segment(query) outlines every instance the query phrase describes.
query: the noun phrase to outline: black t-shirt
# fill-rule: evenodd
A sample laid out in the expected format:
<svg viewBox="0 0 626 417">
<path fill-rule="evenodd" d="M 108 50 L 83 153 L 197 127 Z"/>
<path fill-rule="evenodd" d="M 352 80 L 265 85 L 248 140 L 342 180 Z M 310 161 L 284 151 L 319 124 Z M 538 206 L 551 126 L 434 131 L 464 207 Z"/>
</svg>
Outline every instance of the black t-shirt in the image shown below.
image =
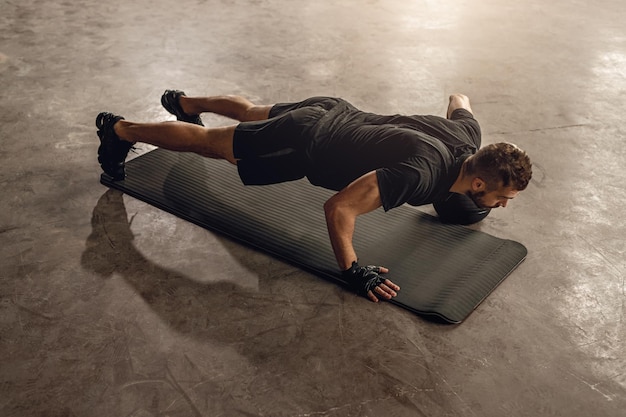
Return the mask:
<svg viewBox="0 0 626 417">
<path fill-rule="evenodd" d="M 408 116 L 398 115 L 384 116 L 360 111 L 343 100 L 324 115 L 317 124 L 314 140 L 310 143 L 307 153 L 311 163 L 307 176 L 311 183 L 338 191 L 367 172 L 376 171 L 383 207 L 386 211 L 403 204 L 422 205 L 445 199 L 451 186 L 457 178 L 463 161 L 480 147 L 481 137 L 479 124 L 467 110 L 459 109 L 452 113 L 450 120 L 435 116 Z"/>
</svg>

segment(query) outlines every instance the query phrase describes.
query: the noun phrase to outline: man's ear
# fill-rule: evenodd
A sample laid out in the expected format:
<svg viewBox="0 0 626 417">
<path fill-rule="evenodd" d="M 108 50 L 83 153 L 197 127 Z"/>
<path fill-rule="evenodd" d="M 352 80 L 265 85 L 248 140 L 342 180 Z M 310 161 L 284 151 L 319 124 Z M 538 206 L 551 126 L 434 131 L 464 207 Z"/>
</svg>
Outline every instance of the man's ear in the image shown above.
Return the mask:
<svg viewBox="0 0 626 417">
<path fill-rule="evenodd" d="M 472 180 L 471 184 L 472 190 L 475 192 L 485 191 L 486 189 L 486 184 L 481 178 L 477 177 L 476 177 Z"/>
</svg>

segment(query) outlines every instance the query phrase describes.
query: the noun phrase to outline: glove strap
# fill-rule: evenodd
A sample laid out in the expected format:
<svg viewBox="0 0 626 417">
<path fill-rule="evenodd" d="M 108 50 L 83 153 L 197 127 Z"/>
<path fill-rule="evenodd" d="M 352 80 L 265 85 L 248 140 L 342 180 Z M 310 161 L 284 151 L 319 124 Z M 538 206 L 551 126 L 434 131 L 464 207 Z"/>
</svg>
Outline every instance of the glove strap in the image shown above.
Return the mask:
<svg viewBox="0 0 626 417">
<path fill-rule="evenodd" d="M 384 279 L 378 273 L 379 268 L 374 266 L 361 267 L 356 260 L 353 262 L 350 268 L 342 272 L 342 276 L 347 282 L 351 289 L 360 295 L 367 296 L 368 291 L 376 289 L 375 287 L 383 283 Z"/>
</svg>

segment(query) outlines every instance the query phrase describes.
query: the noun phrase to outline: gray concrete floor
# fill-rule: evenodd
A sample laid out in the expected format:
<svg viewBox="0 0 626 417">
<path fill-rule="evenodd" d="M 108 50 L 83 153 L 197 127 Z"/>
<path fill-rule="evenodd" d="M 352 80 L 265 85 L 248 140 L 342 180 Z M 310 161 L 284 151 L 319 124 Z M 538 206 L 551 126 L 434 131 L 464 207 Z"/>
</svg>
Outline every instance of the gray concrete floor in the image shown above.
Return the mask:
<svg viewBox="0 0 626 417">
<path fill-rule="evenodd" d="M 623 416 L 626 406 L 625 272 L 626 130 L 626 4 L 621 0 L 431 1 L 427 0 L 313 1 L 260 0 L 94 1 L 0 0 L 0 416 Z M 233 93 L 264 103 L 299 100 L 312 95 L 340 95 L 368 112 L 443 114 L 449 93 L 466 93 L 483 128 L 484 142 L 513 141 L 527 150 L 534 160 L 535 176 L 531 186 L 505 209 L 498 209 L 476 229 L 521 242 L 529 248 L 529 258 L 460 326 L 433 324 L 390 304 L 375 305 L 300 270 L 225 239 L 99 184 L 94 118 L 99 111 L 113 111 L 137 121 L 171 120 L 158 101 L 166 88 L 182 89 L 192 95 Z M 205 122 L 215 126 L 228 121 L 207 115 Z"/>
</svg>

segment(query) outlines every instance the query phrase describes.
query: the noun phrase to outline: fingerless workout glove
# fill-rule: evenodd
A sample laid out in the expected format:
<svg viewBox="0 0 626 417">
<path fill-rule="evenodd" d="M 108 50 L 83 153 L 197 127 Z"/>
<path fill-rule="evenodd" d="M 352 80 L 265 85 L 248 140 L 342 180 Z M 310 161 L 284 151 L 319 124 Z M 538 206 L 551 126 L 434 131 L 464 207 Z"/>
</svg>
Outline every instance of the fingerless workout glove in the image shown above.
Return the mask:
<svg viewBox="0 0 626 417">
<path fill-rule="evenodd" d="M 350 288 L 358 294 L 366 297 L 369 290 L 373 291 L 375 287 L 385 282 L 385 279 L 379 273 L 381 268 L 377 266 L 359 266 L 357 262 L 353 261 L 352 266 L 348 269 L 342 272 L 343 279 L 346 280 Z"/>
</svg>

